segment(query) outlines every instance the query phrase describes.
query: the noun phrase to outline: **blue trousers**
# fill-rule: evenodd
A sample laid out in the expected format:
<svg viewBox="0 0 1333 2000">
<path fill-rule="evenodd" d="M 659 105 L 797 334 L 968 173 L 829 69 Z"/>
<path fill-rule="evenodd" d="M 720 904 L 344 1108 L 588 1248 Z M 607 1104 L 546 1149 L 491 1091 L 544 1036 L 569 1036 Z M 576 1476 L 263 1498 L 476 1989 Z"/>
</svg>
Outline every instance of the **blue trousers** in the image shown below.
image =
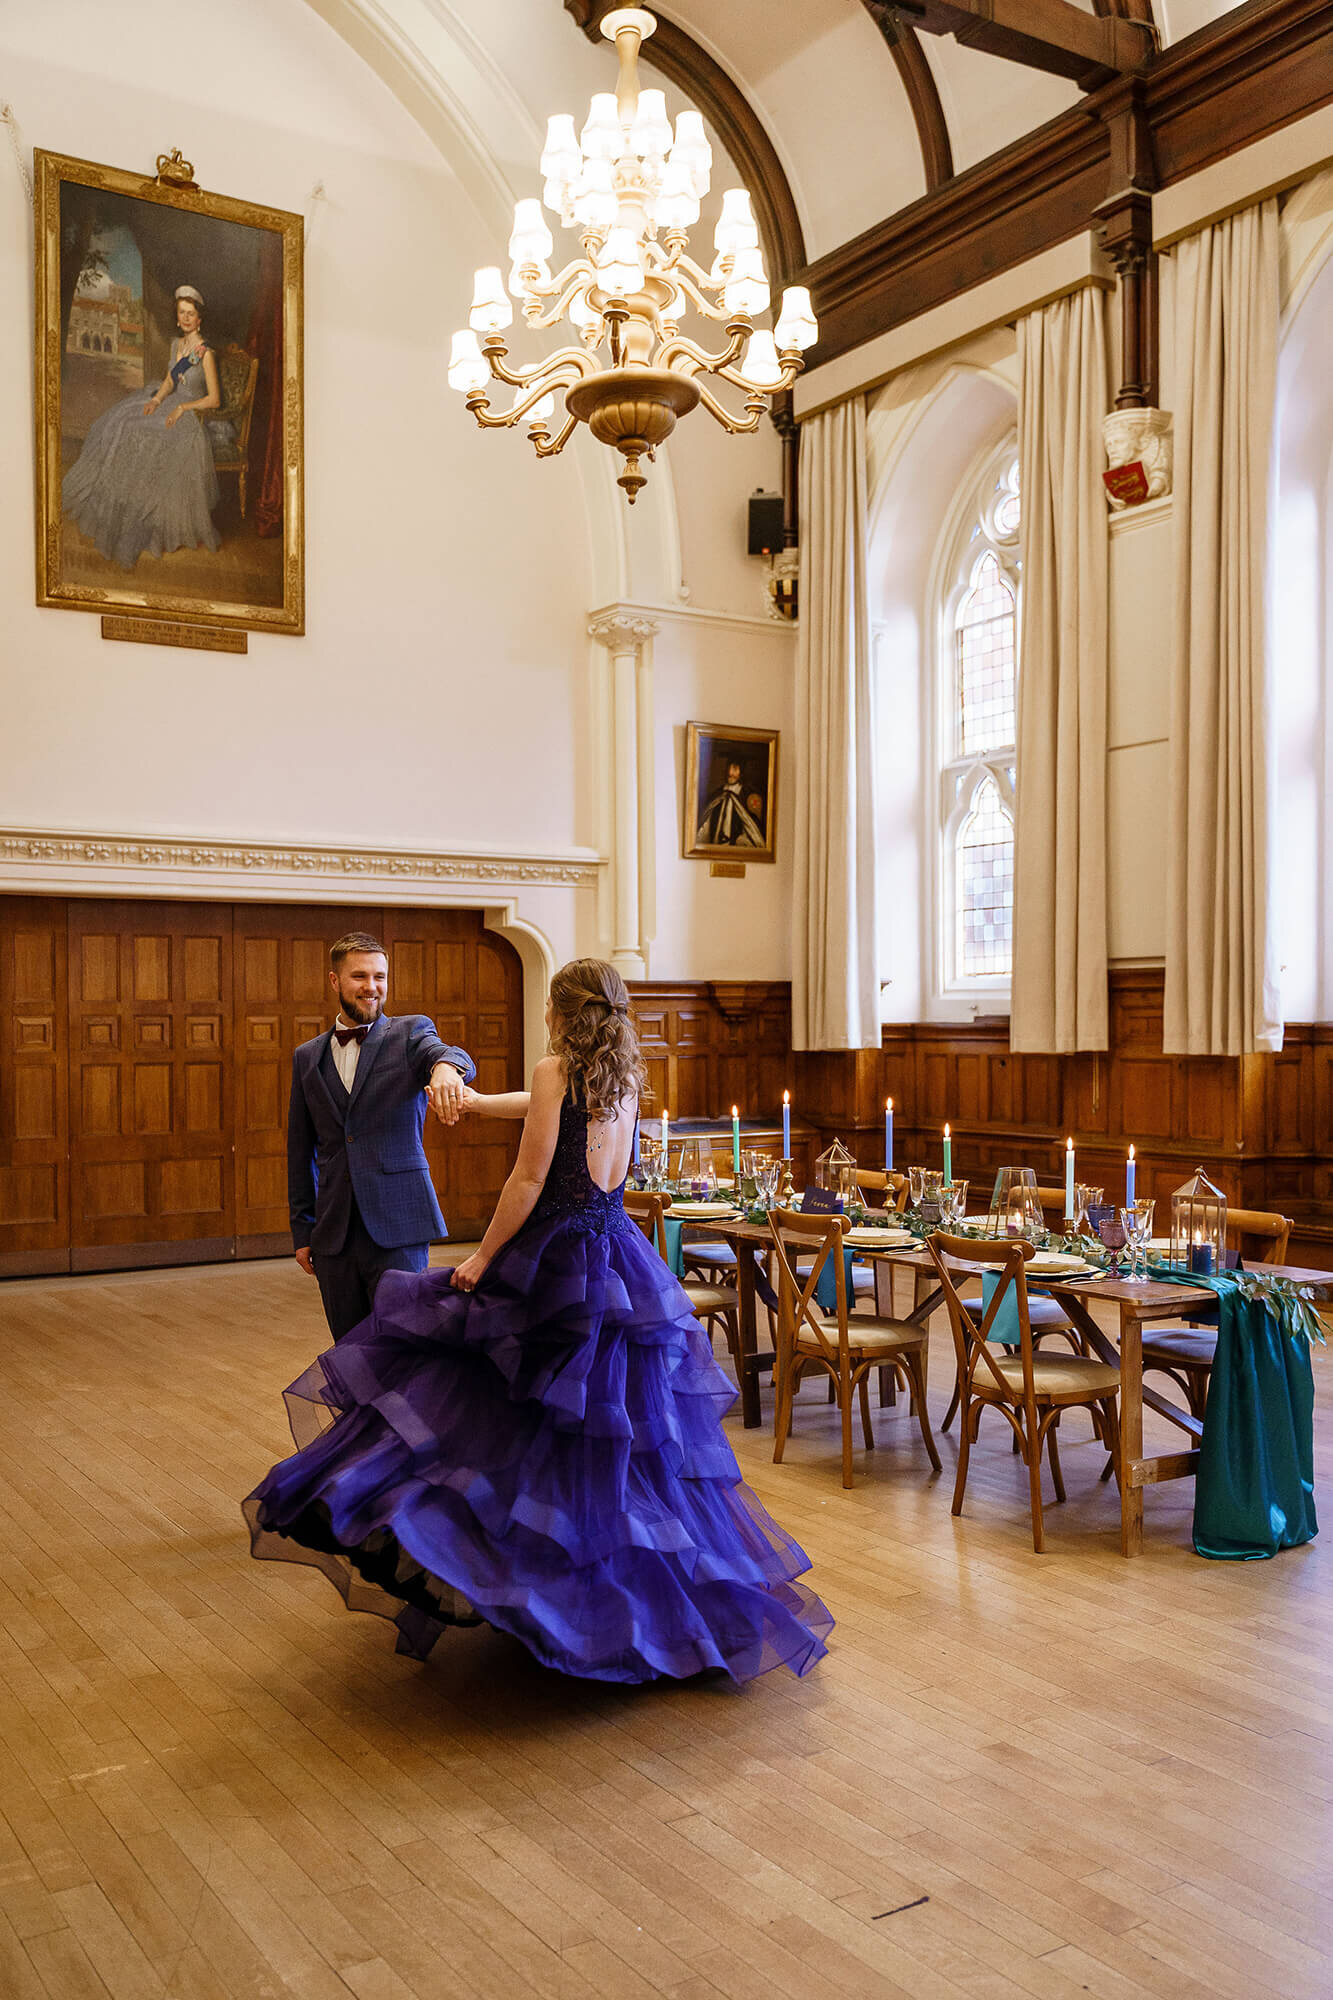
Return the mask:
<svg viewBox="0 0 1333 2000">
<path fill-rule="evenodd" d="M 335 1342 L 369 1315 L 380 1276 L 388 1269 L 422 1272 L 428 1267 L 428 1245 L 424 1243 L 392 1248 L 382 1247 L 370 1235 L 354 1203 L 344 1247 L 337 1253 L 311 1253 L 327 1320 Z"/>
</svg>

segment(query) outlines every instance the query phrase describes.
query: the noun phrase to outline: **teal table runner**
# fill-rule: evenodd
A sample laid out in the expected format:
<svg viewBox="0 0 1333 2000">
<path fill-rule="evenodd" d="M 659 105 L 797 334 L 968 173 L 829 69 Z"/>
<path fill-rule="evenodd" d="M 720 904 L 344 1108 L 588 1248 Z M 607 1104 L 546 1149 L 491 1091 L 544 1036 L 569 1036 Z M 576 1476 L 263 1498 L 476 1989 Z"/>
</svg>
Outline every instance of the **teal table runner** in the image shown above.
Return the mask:
<svg viewBox="0 0 1333 2000">
<path fill-rule="evenodd" d="M 1218 1298 L 1217 1350 L 1210 1381 L 1196 1481 L 1193 1540 L 1197 1554 L 1217 1561 L 1270 1559 L 1282 1548 L 1302 1545 L 1318 1533 L 1313 1490 L 1312 1416 L 1314 1392 L 1309 1343 L 1324 1336 L 1307 1291 L 1288 1280 L 1266 1279 L 1260 1270 L 1205 1278 L 1161 1269 L 1151 1271 L 1155 1280 L 1206 1287 Z"/>
</svg>

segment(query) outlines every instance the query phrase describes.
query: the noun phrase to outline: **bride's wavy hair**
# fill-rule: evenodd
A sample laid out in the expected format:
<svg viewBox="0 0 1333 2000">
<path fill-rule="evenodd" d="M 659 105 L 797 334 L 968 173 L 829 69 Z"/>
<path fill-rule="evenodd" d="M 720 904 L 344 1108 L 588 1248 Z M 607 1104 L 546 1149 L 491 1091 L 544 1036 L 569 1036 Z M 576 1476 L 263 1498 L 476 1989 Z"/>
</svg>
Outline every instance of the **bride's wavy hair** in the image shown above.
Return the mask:
<svg viewBox="0 0 1333 2000">
<path fill-rule="evenodd" d="M 568 962 L 553 977 L 550 989 L 552 1016 L 550 1048 L 563 1061 L 569 1086 L 595 1118 L 612 1118 L 623 1101 L 644 1088 L 646 1073 L 625 984 L 614 966 L 591 957 Z"/>
</svg>

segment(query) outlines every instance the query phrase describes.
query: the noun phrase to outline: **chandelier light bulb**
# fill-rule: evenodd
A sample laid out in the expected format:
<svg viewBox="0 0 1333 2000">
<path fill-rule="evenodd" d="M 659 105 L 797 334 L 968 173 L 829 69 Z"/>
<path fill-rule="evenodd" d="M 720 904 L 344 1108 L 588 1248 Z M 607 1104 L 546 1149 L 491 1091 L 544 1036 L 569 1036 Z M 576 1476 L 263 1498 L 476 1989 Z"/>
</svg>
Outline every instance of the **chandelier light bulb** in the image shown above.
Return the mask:
<svg viewBox="0 0 1333 2000">
<path fill-rule="evenodd" d="M 619 157 L 624 147 L 624 134 L 620 122 L 615 93 L 595 93 L 591 100 L 589 115 L 580 135 L 580 144 L 585 158 L 613 161 Z"/>
<path fill-rule="evenodd" d="M 678 161 L 674 154 L 665 167 L 661 188 L 653 205 L 658 228 L 687 230 L 698 221 L 701 208 L 687 161 Z"/>
<path fill-rule="evenodd" d="M 693 109 L 678 113 L 675 129 L 675 140 L 671 155 L 672 161 L 678 161 L 688 168 L 695 196 L 701 199 L 708 193 L 711 174 L 712 150 L 706 135 L 701 114 Z"/>
<path fill-rule="evenodd" d="M 476 333 L 470 329 L 453 333 L 447 379 L 450 387 L 463 394 L 485 387 L 491 378 L 489 365 L 481 353 Z"/>
<path fill-rule="evenodd" d="M 759 330 L 752 333 L 746 345 L 739 371 L 747 381 L 762 389 L 776 389 L 781 383 L 784 371 L 777 353 L 774 336 L 771 332 Z"/>
<path fill-rule="evenodd" d="M 502 276 L 498 267 L 486 267 L 476 271 L 474 279 L 474 291 L 469 318 L 470 327 L 478 334 L 490 334 L 503 331 L 511 325 L 513 316 L 512 308 L 506 295 Z"/>
<path fill-rule="evenodd" d="M 627 298 L 639 292 L 643 281 L 643 268 L 640 249 L 633 232 L 624 226 L 612 228 L 597 261 L 597 272 L 600 285 L 608 295 Z"/>
<path fill-rule="evenodd" d="M 739 313 L 753 318 L 767 310 L 770 299 L 770 290 L 763 267 L 762 258 L 758 248 L 744 248 L 735 253 L 731 273 L 724 287 L 724 304 L 729 313 Z"/>
<path fill-rule="evenodd" d="M 743 189 L 730 189 L 723 193 L 721 214 L 714 233 L 714 246 L 721 255 L 733 255 L 743 249 L 758 248 L 758 231 L 752 215 L 749 192 Z"/>
<path fill-rule="evenodd" d="M 818 324 L 813 312 L 809 291 L 806 287 L 795 286 L 784 289 L 779 318 L 774 330 L 776 345 L 783 350 L 804 350 L 813 345 L 818 338 Z"/>
<path fill-rule="evenodd" d="M 542 215 L 542 203 L 536 198 L 521 199 L 515 205 L 513 230 L 508 245 L 510 260 L 515 267 L 542 262 L 552 254 L 553 239 Z"/>
<path fill-rule="evenodd" d="M 599 231 L 610 230 L 620 209 L 614 188 L 610 161 L 593 157 L 584 163 L 583 171 L 575 189 L 572 204 L 576 219 L 584 229 Z"/>
<path fill-rule="evenodd" d="M 661 89 L 648 88 L 640 90 L 638 102 L 630 133 L 630 148 L 641 157 L 661 158 L 667 154 L 672 144 L 672 128 L 666 111 L 665 94 Z"/>
<path fill-rule="evenodd" d="M 582 165 L 582 157 L 572 114 L 554 114 L 548 120 L 546 140 L 539 164 L 544 178 L 560 182 L 571 183 L 577 179 Z"/>
</svg>

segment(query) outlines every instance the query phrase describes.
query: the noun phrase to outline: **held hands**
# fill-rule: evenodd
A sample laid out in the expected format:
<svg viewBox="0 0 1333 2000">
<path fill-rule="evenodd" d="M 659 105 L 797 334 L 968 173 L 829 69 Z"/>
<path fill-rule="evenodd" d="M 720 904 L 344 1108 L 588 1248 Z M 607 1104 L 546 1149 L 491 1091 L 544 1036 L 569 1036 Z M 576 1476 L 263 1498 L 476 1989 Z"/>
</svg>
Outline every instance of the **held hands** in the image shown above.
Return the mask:
<svg viewBox="0 0 1333 2000">
<path fill-rule="evenodd" d="M 453 1126 L 466 1106 L 467 1089 L 459 1072 L 450 1064 L 438 1063 L 432 1072 L 426 1091 L 431 1109 L 444 1125 Z"/>
</svg>

